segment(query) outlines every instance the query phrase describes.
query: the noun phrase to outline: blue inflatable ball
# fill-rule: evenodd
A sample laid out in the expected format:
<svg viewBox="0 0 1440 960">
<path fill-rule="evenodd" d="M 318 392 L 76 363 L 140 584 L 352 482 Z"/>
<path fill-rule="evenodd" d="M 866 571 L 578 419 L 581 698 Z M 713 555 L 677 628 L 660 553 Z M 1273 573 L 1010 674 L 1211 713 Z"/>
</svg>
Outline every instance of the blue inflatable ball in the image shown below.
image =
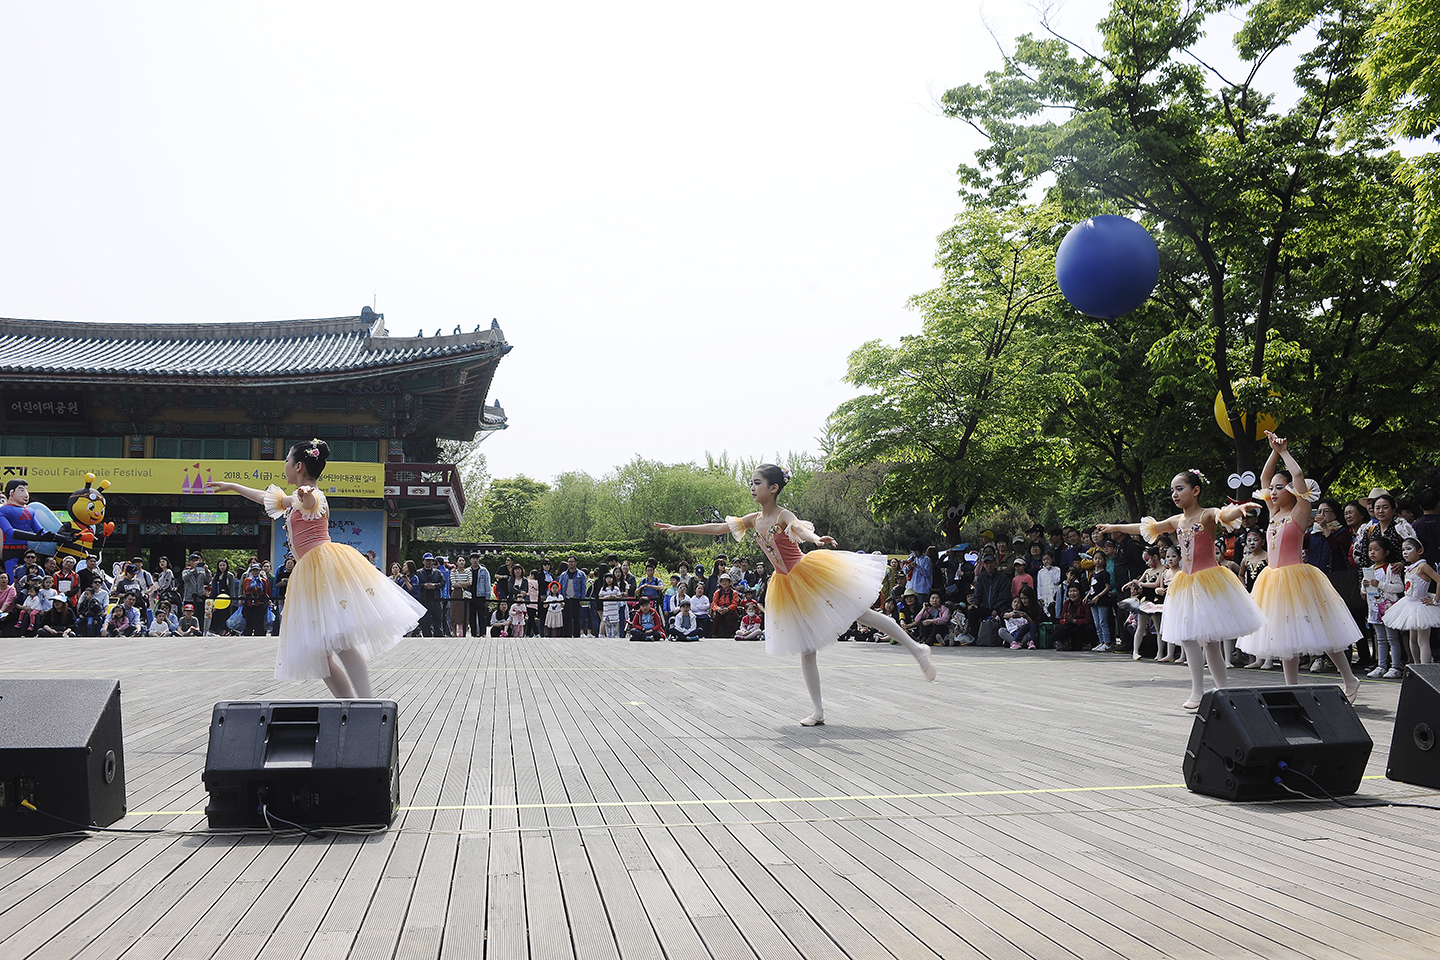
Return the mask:
<svg viewBox="0 0 1440 960">
<path fill-rule="evenodd" d="M 1108 319 L 1122 316 L 1140 307 L 1153 291 L 1159 276 L 1159 252 L 1154 240 L 1143 226 L 1127 218 L 1114 215 L 1099 215 L 1078 223 L 1065 236 L 1056 254 L 1056 277 L 1061 290 L 1068 302 L 1083 314 Z"/>
</svg>

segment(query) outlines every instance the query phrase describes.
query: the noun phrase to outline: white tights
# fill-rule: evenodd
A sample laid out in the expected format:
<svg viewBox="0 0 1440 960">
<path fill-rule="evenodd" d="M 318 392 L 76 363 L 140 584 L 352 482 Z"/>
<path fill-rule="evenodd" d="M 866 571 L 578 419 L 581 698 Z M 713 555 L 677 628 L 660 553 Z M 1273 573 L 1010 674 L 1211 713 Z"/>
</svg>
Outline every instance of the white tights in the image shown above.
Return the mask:
<svg viewBox="0 0 1440 960">
<path fill-rule="evenodd" d="M 928 654 L 928 649 L 912 639 L 899 623 L 875 610 L 867 610 L 857 618 L 857 622 L 878 632 L 902 645 L 919 661 Z M 824 718 L 817 655 L 814 650 L 801 655 L 801 669 L 813 706 L 813 717 L 817 719 Z"/>
<path fill-rule="evenodd" d="M 328 662 L 330 673 L 325 679 L 326 686 L 337 699 L 371 699 L 373 695 L 366 660 L 358 650 L 348 649 L 328 655 Z"/>
<path fill-rule="evenodd" d="M 1204 642 L 1204 664 L 1201 659 L 1201 643 L 1197 641 L 1183 641 L 1181 645 L 1185 652 L 1186 660 L 1191 674 L 1192 686 L 1189 703 L 1197 705 L 1204 693 L 1204 670 L 1207 662 L 1217 690 L 1228 686 L 1228 676 L 1222 641 Z"/>
</svg>

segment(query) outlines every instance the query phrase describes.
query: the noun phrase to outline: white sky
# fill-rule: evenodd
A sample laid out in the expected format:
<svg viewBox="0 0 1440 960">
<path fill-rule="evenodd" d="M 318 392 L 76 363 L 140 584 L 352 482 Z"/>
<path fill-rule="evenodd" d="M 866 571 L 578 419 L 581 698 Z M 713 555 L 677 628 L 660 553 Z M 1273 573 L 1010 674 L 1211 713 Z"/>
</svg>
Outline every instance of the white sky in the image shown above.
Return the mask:
<svg viewBox="0 0 1440 960">
<path fill-rule="evenodd" d="M 964 125 L 938 116 L 938 95 L 999 65 L 977 3 L 544 3 L 274 3 L 0 4 L 0 183 L 0 316 L 87 321 L 271 321 L 356 314 L 375 295 L 392 334 L 472 329 L 497 317 L 514 349 L 501 363 L 490 397 L 504 403 L 512 427 L 484 444 L 492 475 L 547 478 L 577 468 L 597 476 L 639 454 L 666 462 L 701 461 L 706 451 L 753 457 L 816 448 L 826 415 L 854 392 L 842 383 L 846 355 L 864 341 L 919 331 L 905 299 L 935 285 L 934 242 L 959 210 L 954 170 L 979 144 Z M 1024 4 L 989 5 L 983 14 L 1004 41 L 1038 26 Z M 1080 33 L 1102 14 L 1099 0 L 1073 0 L 1057 17 Z"/>
</svg>

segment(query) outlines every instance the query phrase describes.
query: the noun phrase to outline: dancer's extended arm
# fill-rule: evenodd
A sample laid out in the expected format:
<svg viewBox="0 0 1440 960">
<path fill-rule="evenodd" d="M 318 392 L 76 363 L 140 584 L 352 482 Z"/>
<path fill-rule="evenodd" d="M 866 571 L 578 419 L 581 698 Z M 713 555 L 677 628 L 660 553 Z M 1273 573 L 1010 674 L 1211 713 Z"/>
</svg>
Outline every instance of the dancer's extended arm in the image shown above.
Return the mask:
<svg viewBox="0 0 1440 960">
<path fill-rule="evenodd" d="M 676 525 L 666 523 L 656 522 L 652 525 L 663 532 L 690 533 L 718 535 L 724 535 L 731 532 L 729 525 L 724 522 L 717 522 L 704 524 Z"/>
</svg>

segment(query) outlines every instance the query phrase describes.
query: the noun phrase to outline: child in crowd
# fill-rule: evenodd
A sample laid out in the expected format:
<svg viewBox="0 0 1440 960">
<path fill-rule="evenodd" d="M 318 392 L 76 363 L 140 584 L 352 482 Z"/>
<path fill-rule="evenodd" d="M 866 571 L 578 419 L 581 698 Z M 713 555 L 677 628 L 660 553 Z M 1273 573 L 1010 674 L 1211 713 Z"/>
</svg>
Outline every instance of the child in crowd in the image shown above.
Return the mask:
<svg viewBox="0 0 1440 960">
<path fill-rule="evenodd" d="M 741 619 L 739 628 L 736 633 L 734 639 L 738 641 L 747 640 L 764 640 L 763 627 L 763 620 L 757 604 L 753 601 L 746 604 L 745 614 Z"/>
<path fill-rule="evenodd" d="M 1013 563 L 1013 574 L 1011 584 L 1011 597 L 1018 597 L 1023 587 L 1029 587 L 1033 592 L 1036 588 L 1035 579 L 1029 572 L 1027 559 L 1023 557 L 1017 557 Z"/>
<path fill-rule="evenodd" d="M 620 627 L 620 599 L 623 595 L 623 591 L 616 583 L 614 573 L 607 573 L 604 578 L 604 585 L 598 594 L 603 602 L 603 633 L 606 638 L 618 638 Z"/>
<path fill-rule="evenodd" d="M 525 637 L 529 606 L 525 603 L 517 602 L 510 607 L 509 626 L 508 633 L 509 637 L 521 638 Z"/>
<path fill-rule="evenodd" d="M 698 584 L 691 594 L 692 612 L 700 628 L 702 636 L 708 635 L 711 623 L 710 610 L 710 600 L 703 588 L 703 584 Z"/>
<path fill-rule="evenodd" d="M 1403 557 L 1406 563 L 1404 578 L 1406 592 L 1383 615 L 1383 623 L 1392 631 L 1409 631 L 1410 662 L 1431 663 L 1430 630 L 1440 625 L 1440 610 L 1431 594 L 1431 584 L 1440 585 L 1440 578 L 1433 567 L 1426 561 L 1424 544 L 1417 537 L 1406 537 L 1403 542 Z"/>
<path fill-rule="evenodd" d="M 1393 630 L 1384 621 L 1385 615 L 1405 590 L 1402 564 L 1395 557 L 1393 543 L 1387 537 L 1376 537 L 1369 540 L 1368 553 L 1371 563 L 1363 572 L 1362 584 L 1367 600 L 1368 621 L 1374 631 L 1377 655 L 1377 667 L 1367 675 L 1371 678 L 1399 679 L 1402 675 L 1404 642 L 1399 631 Z"/>
<path fill-rule="evenodd" d="M 195 613 L 195 608 L 193 604 L 185 604 L 183 614 L 179 621 L 179 627 L 177 635 L 186 637 L 199 636 L 201 631 L 200 622 Z"/>
<path fill-rule="evenodd" d="M 1098 551 L 1092 559 L 1094 565 L 1089 592 L 1085 598 L 1090 608 L 1097 635 L 1097 644 L 1092 648 L 1092 652 L 1112 652 L 1114 648 L 1112 641 L 1112 616 L 1113 592 L 1111 588 L 1111 578 L 1107 565 L 1107 559 L 1102 551 Z"/>
<path fill-rule="evenodd" d="M 1029 649 L 1036 649 L 1036 626 L 1033 616 L 1028 608 L 1028 601 L 1026 595 L 1017 595 L 1012 600 L 1012 607 L 1005 617 L 1005 625 L 1000 632 L 1001 639 L 1008 642 L 1011 649 L 1020 649 L 1028 644 Z"/>
<path fill-rule="evenodd" d="M 636 612 L 630 623 L 630 641 L 650 642 L 662 640 L 665 636 L 662 616 L 652 608 L 651 598 L 647 596 L 640 596 Z"/>
<path fill-rule="evenodd" d="M 546 600 L 546 612 L 544 624 L 547 637 L 559 637 L 564 635 L 564 599 L 561 593 L 561 588 L 558 581 L 551 581 L 548 588 Z"/>
<path fill-rule="evenodd" d="M 670 640 L 677 642 L 696 642 L 700 640 L 702 629 L 692 610 L 693 604 L 689 598 L 682 597 L 679 602 L 680 611 L 672 618 L 670 626 Z"/>
<path fill-rule="evenodd" d="M 1035 575 L 1035 587 L 1037 598 L 1042 607 L 1044 616 L 1054 619 L 1061 580 L 1061 571 L 1055 566 L 1052 554 L 1045 553 L 1041 556 L 1039 569 Z M 1039 551 L 1040 545 L 1034 544 L 1031 551 Z"/>
</svg>

